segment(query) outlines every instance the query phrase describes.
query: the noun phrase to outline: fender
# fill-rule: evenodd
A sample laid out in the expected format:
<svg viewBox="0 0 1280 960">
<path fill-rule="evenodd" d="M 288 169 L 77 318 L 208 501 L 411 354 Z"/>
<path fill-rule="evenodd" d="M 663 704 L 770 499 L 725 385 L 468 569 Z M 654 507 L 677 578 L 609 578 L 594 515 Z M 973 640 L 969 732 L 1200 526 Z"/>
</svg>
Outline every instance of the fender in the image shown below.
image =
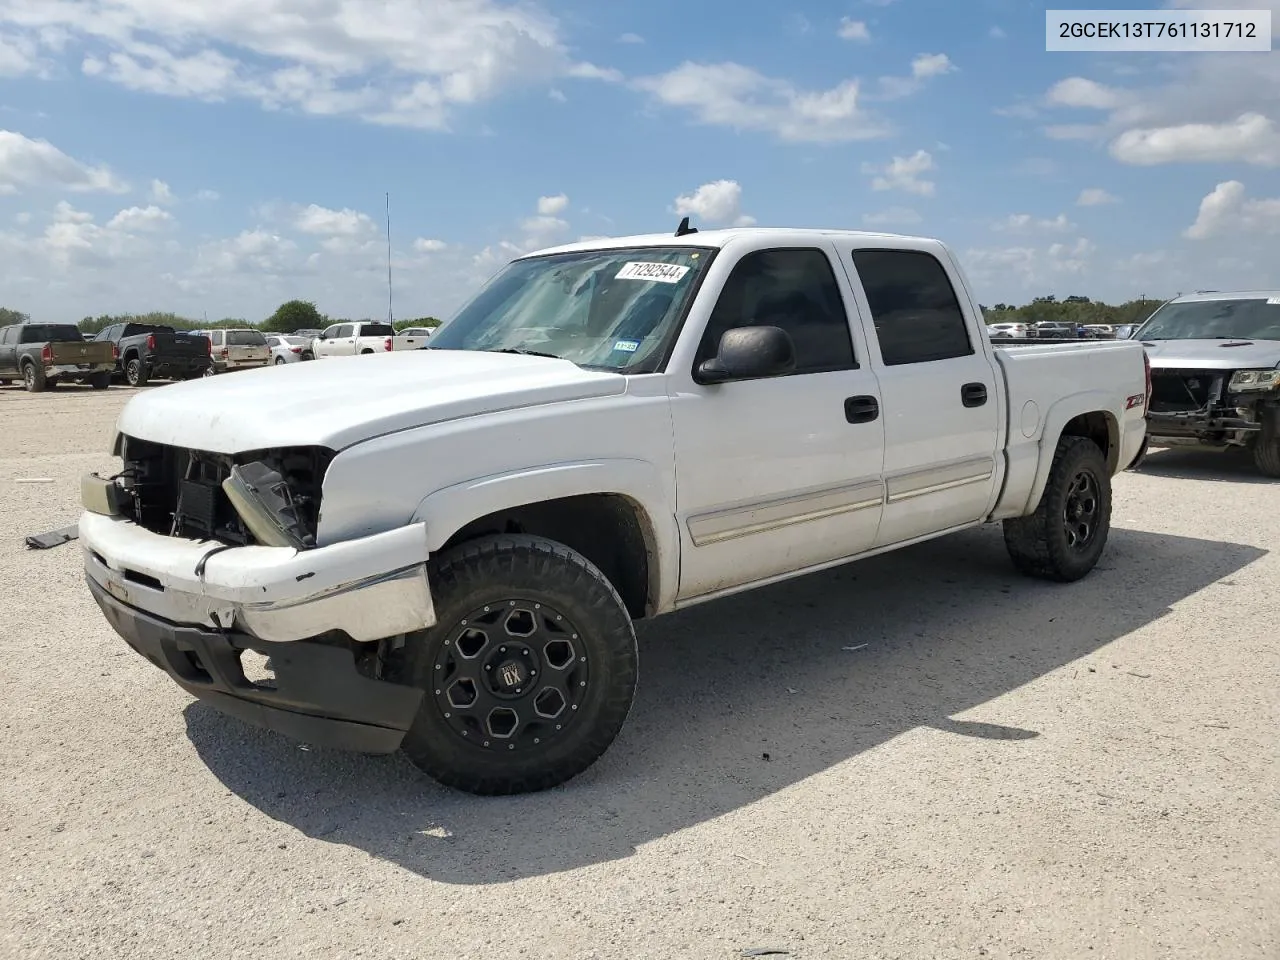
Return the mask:
<svg viewBox="0 0 1280 960">
<path fill-rule="evenodd" d="M 1039 445 L 1039 459 L 1029 495 L 1023 509 L 1023 514 L 1034 510 L 1042 497 L 1052 465 L 1057 443 L 1066 424 L 1076 416 L 1100 411 L 1107 418 L 1112 452 L 1107 465 L 1111 473 L 1115 472 L 1114 460 L 1119 453 L 1119 422 L 1114 410 L 1116 399 L 1114 395 L 1105 391 L 1094 390 L 1072 394 L 1056 402 L 1049 410 L 1043 419 Z"/>
<path fill-rule="evenodd" d="M 414 512 L 410 523 L 426 523 L 428 553 L 437 552 L 453 534 L 470 522 L 493 513 L 530 504 L 579 495 L 610 494 L 624 497 L 636 504 L 648 551 L 651 602 L 656 613 L 671 609 L 678 587 L 679 565 L 679 536 L 674 512 L 660 470 L 644 460 L 605 459 L 549 464 L 473 479 L 439 489 L 423 498 Z"/>
</svg>

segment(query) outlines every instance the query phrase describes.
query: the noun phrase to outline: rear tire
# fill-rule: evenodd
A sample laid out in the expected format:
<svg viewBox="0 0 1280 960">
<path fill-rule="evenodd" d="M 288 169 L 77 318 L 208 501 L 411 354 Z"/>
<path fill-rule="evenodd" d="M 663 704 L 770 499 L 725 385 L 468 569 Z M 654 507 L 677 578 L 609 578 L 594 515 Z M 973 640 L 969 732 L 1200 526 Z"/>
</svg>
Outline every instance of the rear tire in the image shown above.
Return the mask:
<svg viewBox="0 0 1280 960">
<path fill-rule="evenodd" d="M 579 553 L 551 540 L 523 535 L 499 535 L 462 544 L 428 565 L 436 597 L 437 625 L 407 637 L 401 662 L 392 674 L 427 692 L 401 747 L 413 765 L 443 784 L 478 795 L 507 795 L 541 790 L 562 784 L 590 767 L 612 744 L 630 712 L 637 680 L 637 648 L 632 622 L 619 595 L 598 568 Z"/>
<path fill-rule="evenodd" d="M 277 356 L 274 361 L 274 365 L 284 365 L 286 362 L 283 357 Z"/>
<path fill-rule="evenodd" d="M 130 386 L 137 387 L 145 386 L 149 378 L 145 368 L 140 358 L 135 356 L 128 359 L 125 364 L 125 375 L 126 381 Z"/>
<path fill-rule="evenodd" d="M 44 369 L 29 361 L 23 364 L 22 370 L 25 389 L 29 392 L 44 392 L 47 384 Z"/>
<path fill-rule="evenodd" d="M 1272 417 L 1265 421 L 1260 433 L 1253 446 L 1253 456 L 1256 467 L 1264 476 L 1280 479 L 1280 432 L 1277 428 L 1280 415 L 1273 413 Z"/>
<path fill-rule="evenodd" d="M 1007 519 L 1003 522 L 1005 545 L 1016 569 L 1024 575 L 1057 582 L 1073 582 L 1086 576 L 1096 565 L 1105 547 L 1109 533 L 1112 502 L 1110 476 L 1102 450 L 1089 438 L 1065 435 L 1059 439 L 1045 489 L 1035 512 L 1029 516 Z"/>
<path fill-rule="evenodd" d="M 370 354 L 374 353 L 374 351 L 370 349 L 363 349 L 359 352 L 363 355 Z"/>
<path fill-rule="evenodd" d="M 111 376 L 110 372 L 99 372 L 93 374 L 89 379 L 89 383 L 94 390 L 105 390 L 109 388 L 111 380 Z"/>
</svg>

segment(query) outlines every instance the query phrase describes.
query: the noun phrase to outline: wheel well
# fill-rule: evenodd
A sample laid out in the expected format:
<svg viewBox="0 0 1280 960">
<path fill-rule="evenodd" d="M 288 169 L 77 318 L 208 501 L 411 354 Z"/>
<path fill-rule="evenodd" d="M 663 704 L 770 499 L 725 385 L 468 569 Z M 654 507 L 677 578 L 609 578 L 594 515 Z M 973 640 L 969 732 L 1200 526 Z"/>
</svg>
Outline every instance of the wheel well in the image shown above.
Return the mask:
<svg viewBox="0 0 1280 960">
<path fill-rule="evenodd" d="M 366 348 L 361 350 L 361 354 L 371 354 L 374 352 L 372 349 Z"/>
<path fill-rule="evenodd" d="M 1062 431 L 1062 436 L 1078 436 L 1090 439 L 1099 447 L 1107 461 L 1109 469 L 1114 472 L 1119 452 L 1119 442 L 1118 427 L 1112 417 L 1104 411 L 1095 411 L 1078 415 L 1067 422 Z"/>
<path fill-rule="evenodd" d="M 451 536 L 441 550 L 487 535 L 503 533 L 518 533 L 541 537 L 561 543 L 580 553 L 598 567 L 619 593 L 630 615 L 637 620 L 647 615 L 650 597 L 657 594 L 651 588 L 651 537 L 640 509 L 628 498 L 615 494 L 591 494 L 563 498 L 502 510 L 470 522 Z"/>
</svg>

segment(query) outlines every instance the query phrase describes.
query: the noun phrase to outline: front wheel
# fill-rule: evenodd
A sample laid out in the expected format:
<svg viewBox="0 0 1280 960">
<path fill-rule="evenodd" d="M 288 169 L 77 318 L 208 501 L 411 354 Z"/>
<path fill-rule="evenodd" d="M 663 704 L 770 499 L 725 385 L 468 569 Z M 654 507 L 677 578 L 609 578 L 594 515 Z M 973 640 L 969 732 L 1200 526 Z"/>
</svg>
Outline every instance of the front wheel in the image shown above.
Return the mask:
<svg viewBox="0 0 1280 960">
<path fill-rule="evenodd" d="M 1280 479 L 1280 413 L 1273 413 L 1270 421 L 1264 421 L 1264 425 L 1253 445 L 1253 454 L 1255 465 L 1260 472 L 1267 477 Z"/>
<path fill-rule="evenodd" d="M 1102 450 L 1089 438 L 1065 435 L 1059 439 L 1045 488 L 1036 510 L 1032 515 L 1004 520 L 1003 528 L 1006 547 L 1015 567 L 1025 575 L 1058 582 L 1071 582 L 1084 578 L 1096 565 L 1108 539 L 1112 504 L 1110 476 Z"/>
<path fill-rule="evenodd" d="M 402 746 L 411 763 L 443 784 L 479 795 L 506 795 L 546 789 L 565 782 L 588 768 L 607 750 L 623 726 L 632 705 L 637 678 L 637 645 L 631 620 L 616 590 L 593 563 L 564 545 L 537 537 L 501 534 L 462 544 L 430 564 L 431 581 L 436 592 L 437 625 L 407 637 L 398 678 L 427 692 Z"/>
</svg>

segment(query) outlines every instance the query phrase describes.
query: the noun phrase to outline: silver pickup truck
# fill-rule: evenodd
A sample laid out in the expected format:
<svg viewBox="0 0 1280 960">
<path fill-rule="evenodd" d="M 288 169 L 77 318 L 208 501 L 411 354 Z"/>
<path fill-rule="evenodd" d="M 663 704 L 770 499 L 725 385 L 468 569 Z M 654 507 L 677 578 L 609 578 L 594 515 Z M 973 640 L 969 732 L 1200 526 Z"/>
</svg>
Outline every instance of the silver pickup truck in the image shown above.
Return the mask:
<svg viewBox="0 0 1280 960">
<path fill-rule="evenodd" d="M 1230 293 L 1218 292 L 1181 296 L 1165 304 L 1132 336 L 1145 344 L 1151 365 L 1152 393 L 1148 421 L 1148 441 L 1153 446 L 1196 445 L 1221 449 L 1251 447 L 1257 468 L 1268 477 L 1280 478 L 1280 290 Z"/>
</svg>

